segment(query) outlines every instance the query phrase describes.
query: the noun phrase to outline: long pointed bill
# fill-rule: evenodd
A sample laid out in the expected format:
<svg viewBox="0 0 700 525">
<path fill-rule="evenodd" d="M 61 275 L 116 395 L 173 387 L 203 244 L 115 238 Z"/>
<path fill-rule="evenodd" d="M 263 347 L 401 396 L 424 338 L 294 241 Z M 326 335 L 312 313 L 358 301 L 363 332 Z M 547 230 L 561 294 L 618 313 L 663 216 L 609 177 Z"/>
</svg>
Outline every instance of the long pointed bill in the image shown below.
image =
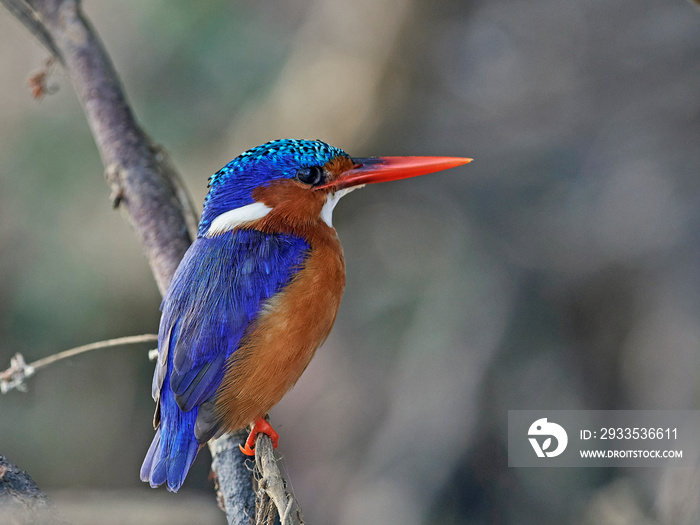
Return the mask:
<svg viewBox="0 0 700 525">
<path fill-rule="evenodd" d="M 317 187 L 317 189 L 325 188 L 342 189 L 367 184 L 398 180 L 427 174 L 448 169 L 469 163 L 473 159 L 454 157 L 376 157 L 374 158 L 354 158 L 355 166 L 339 175 L 338 177 L 327 183 Z"/>
</svg>

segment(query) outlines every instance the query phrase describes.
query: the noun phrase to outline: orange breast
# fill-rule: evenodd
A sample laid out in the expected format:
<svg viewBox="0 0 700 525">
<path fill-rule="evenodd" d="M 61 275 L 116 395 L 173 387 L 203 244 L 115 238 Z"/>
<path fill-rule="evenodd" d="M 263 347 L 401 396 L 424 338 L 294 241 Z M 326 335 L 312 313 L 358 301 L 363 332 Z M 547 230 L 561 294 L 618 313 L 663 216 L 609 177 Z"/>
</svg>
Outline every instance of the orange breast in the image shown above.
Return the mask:
<svg viewBox="0 0 700 525">
<path fill-rule="evenodd" d="M 234 430 L 244 427 L 267 413 L 297 381 L 308 365 L 316 350 L 327 338 L 336 317 L 345 283 L 345 268 L 343 254 L 335 230 L 324 225 L 318 225 L 309 240 L 312 249 L 303 267 L 294 277 L 284 290 L 269 300 L 260 315 L 247 331 L 239 348 L 232 355 L 227 364 L 227 371 L 217 394 L 216 407 L 224 427 L 228 430 Z"/>
</svg>

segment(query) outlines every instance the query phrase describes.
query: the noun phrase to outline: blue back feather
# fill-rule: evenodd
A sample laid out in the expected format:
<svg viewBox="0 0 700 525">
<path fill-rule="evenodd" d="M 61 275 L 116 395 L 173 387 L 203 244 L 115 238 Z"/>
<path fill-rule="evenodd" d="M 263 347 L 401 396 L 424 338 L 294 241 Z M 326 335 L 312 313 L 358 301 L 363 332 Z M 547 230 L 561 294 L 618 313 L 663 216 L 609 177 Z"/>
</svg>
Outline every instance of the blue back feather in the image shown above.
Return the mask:
<svg viewBox="0 0 700 525">
<path fill-rule="evenodd" d="M 165 337 L 171 326 L 178 326 L 171 338 L 172 368 L 171 388 L 180 397 L 194 376 L 204 367 L 215 361 L 228 358 L 236 348 L 247 326 L 258 313 L 264 300 L 271 297 L 285 286 L 300 267 L 307 254 L 309 247 L 303 239 L 288 234 L 268 234 L 253 230 L 238 230 L 210 238 L 198 238 L 186 254 L 163 301 L 161 326 L 159 338 Z M 212 396 L 223 376 L 223 365 L 209 370 L 199 382 L 206 381 L 210 386 L 193 398 L 177 398 L 184 411 Z"/>
</svg>

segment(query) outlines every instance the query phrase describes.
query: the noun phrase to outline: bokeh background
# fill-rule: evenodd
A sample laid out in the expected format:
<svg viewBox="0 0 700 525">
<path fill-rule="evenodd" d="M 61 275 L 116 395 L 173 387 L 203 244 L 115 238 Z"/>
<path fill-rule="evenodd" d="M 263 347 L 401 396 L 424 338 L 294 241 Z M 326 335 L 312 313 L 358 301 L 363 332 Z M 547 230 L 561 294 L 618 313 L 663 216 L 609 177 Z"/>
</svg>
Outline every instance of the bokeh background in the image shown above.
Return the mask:
<svg viewBox="0 0 700 525">
<path fill-rule="evenodd" d="M 243 150 L 273 138 L 321 138 L 355 155 L 451 155 L 475 157 L 471 165 L 433 176 L 366 188 L 343 200 L 334 217 L 346 254 L 349 281 L 335 330 L 295 388 L 271 415 L 283 438 L 278 453 L 309 524 L 698 524 L 700 477 L 695 469 L 508 469 L 505 427 L 508 409 L 699 409 L 700 329 L 700 12 L 687 1 L 455 0 L 289 0 L 285 2 L 86 0 L 84 6 L 111 54 L 139 121 L 153 138 L 168 149 L 200 208 L 208 176 Z M 48 79 L 56 93 L 33 101 L 26 81 L 48 54 L 0 7 L 0 370 L 16 351 L 31 360 L 95 340 L 157 331 L 159 296 L 133 231 L 110 206 L 101 163 L 69 80 L 59 70 Z M 209 456 L 204 450 L 179 495 L 152 490 L 138 480 L 139 465 L 152 437 L 151 365 L 142 346 L 97 352 L 52 366 L 31 379 L 28 392 L 0 396 L 0 452 L 29 473 L 75 523 L 224 523 L 208 480 Z"/>
</svg>

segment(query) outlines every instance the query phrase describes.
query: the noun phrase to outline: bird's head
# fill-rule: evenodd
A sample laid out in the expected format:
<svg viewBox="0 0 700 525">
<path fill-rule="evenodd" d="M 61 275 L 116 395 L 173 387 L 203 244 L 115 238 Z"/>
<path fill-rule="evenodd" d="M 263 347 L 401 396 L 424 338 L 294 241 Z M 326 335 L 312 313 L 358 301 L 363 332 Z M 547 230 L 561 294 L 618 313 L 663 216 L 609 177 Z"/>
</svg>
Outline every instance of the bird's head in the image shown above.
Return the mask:
<svg viewBox="0 0 700 525">
<path fill-rule="evenodd" d="M 280 227 L 291 232 L 302 230 L 324 222 L 330 228 L 332 211 L 340 197 L 365 184 L 395 180 L 426 174 L 465 164 L 472 159 L 449 157 L 396 157 L 352 158 L 343 151 L 320 141 L 284 139 L 272 141 L 244 152 L 212 176 L 209 182 L 209 192 L 206 198 L 198 235 L 210 237 L 267 217 Z"/>
</svg>

